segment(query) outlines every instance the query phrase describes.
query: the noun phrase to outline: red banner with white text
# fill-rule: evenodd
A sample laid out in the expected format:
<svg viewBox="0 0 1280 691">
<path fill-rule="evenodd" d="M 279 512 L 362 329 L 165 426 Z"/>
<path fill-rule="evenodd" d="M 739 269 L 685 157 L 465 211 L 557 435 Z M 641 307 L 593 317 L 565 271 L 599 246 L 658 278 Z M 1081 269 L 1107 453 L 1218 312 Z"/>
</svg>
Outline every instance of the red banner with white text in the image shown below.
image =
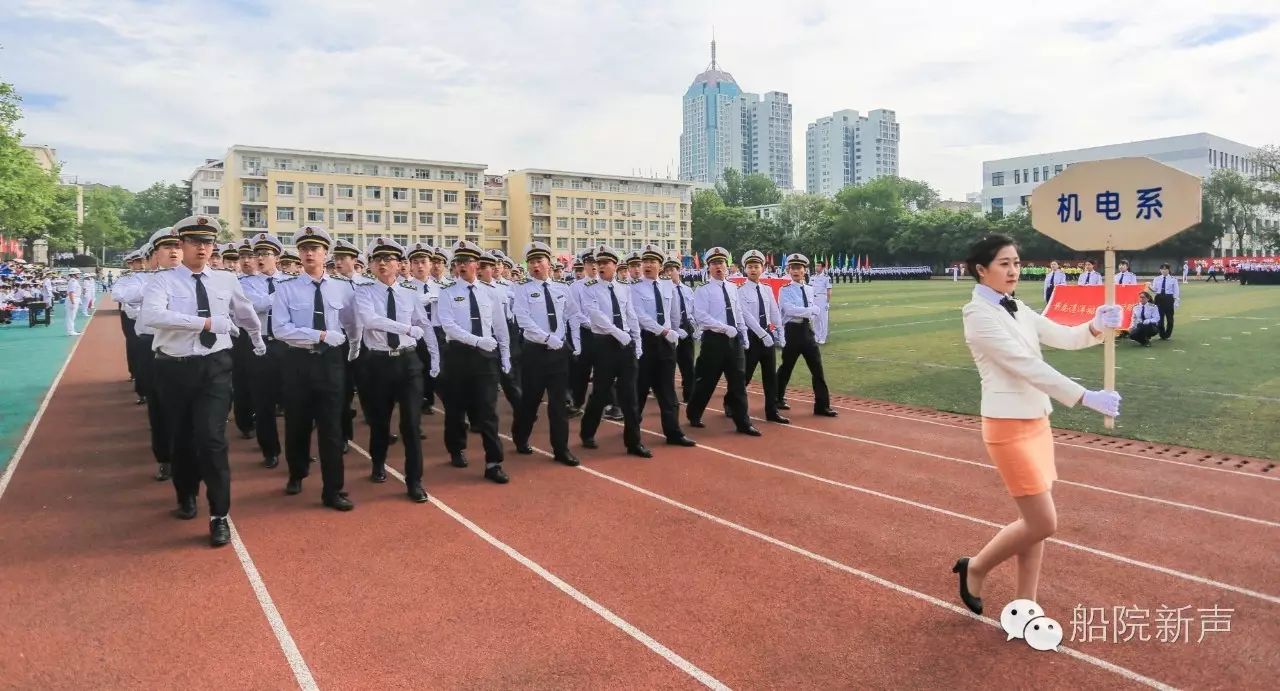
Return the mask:
<svg viewBox="0 0 1280 691">
<path fill-rule="evenodd" d="M 773 293 L 775 299 L 780 305 L 780 289 L 791 282 L 791 278 L 769 277 L 762 277 L 760 282 L 770 287 Z M 745 277 L 740 276 L 727 279 L 732 282 L 737 286 L 741 287 L 747 280 Z"/>
<path fill-rule="evenodd" d="M 1062 325 L 1073 326 L 1088 322 L 1092 319 L 1097 307 L 1103 305 L 1105 286 L 1098 285 L 1084 286 L 1063 284 L 1054 288 L 1050 301 L 1042 314 L 1051 320 Z M 1120 329 L 1128 330 L 1133 308 L 1139 301 L 1139 295 L 1147 287 L 1143 284 L 1116 285 L 1116 304 L 1122 306 L 1124 311 L 1123 319 Z"/>
</svg>

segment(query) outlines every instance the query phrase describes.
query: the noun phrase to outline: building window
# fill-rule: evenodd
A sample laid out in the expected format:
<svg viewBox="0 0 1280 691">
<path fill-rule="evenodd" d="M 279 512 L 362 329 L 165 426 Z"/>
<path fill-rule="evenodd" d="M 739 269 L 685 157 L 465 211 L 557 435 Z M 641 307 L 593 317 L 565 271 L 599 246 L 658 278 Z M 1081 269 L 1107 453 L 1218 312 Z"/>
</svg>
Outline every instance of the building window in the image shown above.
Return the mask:
<svg viewBox="0 0 1280 691">
<path fill-rule="evenodd" d="M 625 231 L 626 227 L 626 221 L 618 219 L 613 221 L 613 230 L 616 232 L 620 232 Z"/>
<path fill-rule="evenodd" d="M 1021 184 L 1022 180 L 1021 175 L 1021 169 L 1014 169 L 1014 184 Z"/>
<path fill-rule="evenodd" d="M 583 218 L 575 219 L 575 228 L 580 230 L 584 230 L 588 229 L 588 219 Z"/>
<path fill-rule="evenodd" d="M 439 172 L 439 177 L 441 180 L 452 181 L 456 180 L 456 175 L 455 171 L 448 170 L 444 170 Z"/>
<path fill-rule="evenodd" d="M 202 209 L 202 213 L 215 216 L 219 214 L 220 210 L 220 206 L 203 206 Z"/>
<path fill-rule="evenodd" d="M 364 164 L 362 167 L 362 174 L 367 175 L 376 176 L 378 173 L 378 166 L 375 164 Z"/>
<path fill-rule="evenodd" d="M 665 229 L 667 233 L 671 233 L 675 231 L 675 222 L 665 222 Z"/>
<path fill-rule="evenodd" d="M 244 172 L 248 173 L 261 175 L 261 160 L 256 157 L 244 157 L 242 164 Z"/>
<path fill-rule="evenodd" d="M 446 247 L 455 245 L 458 240 L 458 236 L 450 235 L 444 237 L 445 243 L 444 243 Z"/>
<path fill-rule="evenodd" d="M 596 231 L 600 231 L 607 230 L 608 226 L 608 223 L 606 219 L 595 219 L 594 227 Z"/>
<path fill-rule="evenodd" d="M 336 198 L 341 198 L 354 199 L 354 186 L 350 185 L 335 185 Z"/>
<path fill-rule="evenodd" d="M 290 196 L 294 194 L 294 182 L 277 182 L 277 195 L 284 196 Z"/>
<path fill-rule="evenodd" d="M 454 213 L 444 213 L 443 216 L 443 224 L 446 226 L 458 226 L 458 214 Z"/>
<path fill-rule="evenodd" d="M 1049 178 L 1049 165 L 1048 167 L 1047 165 L 1043 167 L 1043 180 L 1048 182 Z"/>
<path fill-rule="evenodd" d="M 579 180 L 572 180 L 569 186 L 573 189 L 582 189 L 584 185 L 583 186 L 583 181 Z"/>
<path fill-rule="evenodd" d="M 1040 182 L 1040 168 L 1036 168 L 1032 170 L 1033 174 L 1033 182 Z"/>
<path fill-rule="evenodd" d="M 559 249 L 564 250 L 568 249 L 569 239 L 564 237 L 556 238 L 556 248 Z"/>
<path fill-rule="evenodd" d="M 392 239 L 396 242 L 402 245 L 407 245 L 409 241 L 409 236 L 404 234 L 395 234 L 397 235 L 392 235 Z"/>
<path fill-rule="evenodd" d="M 443 203 L 457 203 L 458 199 L 458 195 L 457 191 L 443 191 Z"/>
<path fill-rule="evenodd" d="M 575 209 L 580 210 L 589 210 L 589 199 L 585 198 L 575 198 Z"/>
<path fill-rule="evenodd" d="M 648 230 L 650 234 L 656 234 L 659 229 L 659 221 L 648 221 Z"/>
<path fill-rule="evenodd" d="M 594 209 L 598 211 L 603 211 L 607 210 L 607 200 L 601 199 L 594 200 Z"/>
<path fill-rule="evenodd" d="M 409 197 L 409 192 L 408 188 L 396 187 L 398 188 L 392 188 L 392 201 L 408 201 Z"/>
<path fill-rule="evenodd" d="M 556 208 L 558 209 L 567 210 L 569 207 L 569 199 L 565 197 L 555 197 Z"/>
<path fill-rule="evenodd" d="M 392 214 L 392 224 L 407 224 L 409 220 L 408 217 L 408 212 L 404 211 L 394 211 Z"/>
<path fill-rule="evenodd" d="M 587 248 L 587 239 L 583 238 L 578 238 L 575 242 L 576 247 L 579 251 Z"/>
<path fill-rule="evenodd" d="M 1054 166 L 1054 175 L 1055 177 L 1063 172 L 1063 165 L 1059 164 L 1058 164 Z"/>
<path fill-rule="evenodd" d="M 279 221 L 295 221 L 295 207 L 277 207 L 276 220 Z"/>
<path fill-rule="evenodd" d="M 332 164 L 333 172 L 337 174 L 352 174 L 352 164 L 348 163 L 336 162 Z"/>
<path fill-rule="evenodd" d="M 323 208 L 307 208 L 307 222 L 321 223 L 324 222 L 325 216 L 325 212 Z"/>
<path fill-rule="evenodd" d="M 569 219 L 565 217 L 558 217 L 556 220 L 557 225 L 557 229 L 569 229 Z"/>
<path fill-rule="evenodd" d="M 414 168 L 414 179 L 431 179 L 430 170 L 426 168 Z"/>
<path fill-rule="evenodd" d="M 219 197 L 220 191 L 218 188 L 206 188 L 202 190 L 202 198 L 211 198 L 215 199 Z"/>
<path fill-rule="evenodd" d="M 355 211 L 351 209 L 338 209 L 336 218 L 338 223 L 355 223 Z"/>
<path fill-rule="evenodd" d="M 621 213 L 621 212 L 625 212 L 626 206 L 626 202 L 621 200 L 615 200 L 613 203 L 613 211 Z"/>
<path fill-rule="evenodd" d="M 631 250 L 638 250 L 643 249 L 644 241 L 639 239 L 635 239 L 631 241 Z"/>
<path fill-rule="evenodd" d="M 435 225 L 434 212 L 418 212 L 418 221 L 419 225 Z"/>
<path fill-rule="evenodd" d="M 551 185 L 552 188 L 563 188 L 566 186 L 564 180 L 556 178 L 552 180 Z"/>
<path fill-rule="evenodd" d="M 391 166 L 389 169 L 389 173 L 391 177 L 400 178 L 406 177 L 405 167 L 395 166 Z"/>
<path fill-rule="evenodd" d="M 1003 216 L 1003 198 L 999 197 L 996 197 L 991 199 L 991 212 L 997 216 Z"/>
<path fill-rule="evenodd" d="M 434 190 L 428 189 L 418 189 L 418 202 L 434 202 Z"/>
<path fill-rule="evenodd" d="M 479 178 L 478 174 L 473 172 L 465 173 L 465 183 L 467 187 L 478 187 Z"/>
<path fill-rule="evenodd" d="M 381 210 L 365 210 L 365 223 L 381 223 Z"/>
<path fill-rule="evenodd" d="M 274 158 L 274 164 L 277 169 L 284 170 L 290 170 L 294 169 L 293 162 L 291 159 L 283 158 Z"/>
<path fill-rule="evenodd" d="M 1030 195 L 1022 195 L 1020 198 L 1020 204 L 1022 207 L 1026 207 L 1029 205 Z"/>
<path fill-rule="evenodd" d="M 318 161 L 310 160 L 305 162 L 304 169 L 309 172 L 321 172 L 321 163 Z"/>
<path fill-rule="evenodd" d="M 660 205 L 658 202 L 648 202 L 648 213 L 652 215 L 656 215 L 659 213 Z"/>
<path fill-rule="evenodd" d="M 382 199 L 382 186 L 365 186 L 364 197 L 367 199 L 378 200 Z"/>
</svg>

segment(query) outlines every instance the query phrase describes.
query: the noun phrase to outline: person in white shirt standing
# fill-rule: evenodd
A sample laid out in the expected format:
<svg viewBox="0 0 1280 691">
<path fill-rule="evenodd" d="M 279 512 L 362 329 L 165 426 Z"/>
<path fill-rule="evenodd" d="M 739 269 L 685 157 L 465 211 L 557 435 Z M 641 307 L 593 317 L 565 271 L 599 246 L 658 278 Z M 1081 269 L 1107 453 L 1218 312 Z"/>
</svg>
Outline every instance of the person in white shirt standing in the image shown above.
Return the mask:
<svg viewBox="0 0 1280 691">
<path fill-rule="evenodd" d="M 1132 285 L 1137 283 L 1137 278 L 1135 274 L 1129 270 L 1129 263 L 1126 259 L 1118 262 L 1115 280 L 1116 285 Z"/>
<path fill-rule="evenodd" d="M 1093 285 L 1103 285 L 1103 278 L 1098 272 L 1094 270 L 1094 262 L 1086 260 L 1082 271 L 1078 278 L 1077 284 L 1082 286 Z"/>
<path fill-rule="evenodd" d="M 818 313 L 813 322 L 815 338 L 818 345 L 825 344 L 829 331 L 829 311 L 832 292 L 832 285 L 830 275 L 826 270 L 824 262 L 816 262 L 816 273 L 810 277 L 810 284 L 813 289 L 815 304 L 818 309 Z"/>
<path fill-rule="evenodd" d="M 97 282 L 95 276 L 86 273 L 82 275 L 81 283 L 82 293 L 82 303 L 83 315 L 88 317 L 96 307 L 96 302 Z"/>
<path fill-rule="evenodd" d="M 1044 299 L 1047 304 L 1049 302 L 1056 286 L 1067 283 L 1067 277 L 1057 261 L 1051 261 L 1044 283 Z"/>
<path fill-rule="evenodd" d="M 1171 337 L 1174 326 L 1174 312 L 1176 307 L 1180 306 L 1180 285 L 1178 279 L 1170 275 L 1170 266 L 1167 262 L 1160 266 L 1160 276 L 1152 280 L 1149 286 L 1155 296 L 1155 303 L 1160 315 L 1160 325 L 1159 336 L 1161 340 L 1167 340 Z"/>
<path fill-rule="evenodd" d="M 681 400 L 686 403 L 691 399 L 695 378 L 694 369 L 695 340 L 697 340 L 693 323 L 693 291 L 682 282 L 682 262 L 678 256 L 670 255 L 664 263 L 667 280 L 671 282 L 673 291 L 672 309 L 673 309 L 672 323 L 687 335 L 681 338 L 676 350 L 676 363 L 682 379 L 681 386 Z"/>
<path fill-rule="evenodd" d="M 680 426 L 678 416 L 678 400 L 675 393 L 674 378 L 676 367 L 676 350 L 681 339 L 688 335 L 675 324 L 678 317 L 674 285 L 661 279 L 662 265 L 667 257 L 659 244 L 645 244 L 640 252 L 641 276 L 631 284 L 632 303 L 641 329 L 642 356 L 639 362 L 637 380 L 637 395 L 639 410 L 642 415 L 651 391 L 659 408 L 662 429 L 668 445 L 693 447 L 696 443 L 686 436 Z"/>
<path fill-rule="evenodd" d="M 64 312 L 64 324 L 67 336 L 77 336 L 81 335 L 76 329 L 75 321 L 80 307 L 82 287 L 79 269 L 72 269 L 69 273 L 66 283 L 66 308 Z"/>
<path fill-rule="evenodd" d="M 745 354 L 747 328 L 743 320 L 736 286 L 727 280 L 730 253 L 724 247 L 714 247 L 706 252 L 707 281 L 694 291 L 693 311 L 695 326 L 701 333 L 701 348 L 695 364 L 696 381 L 692 397 L 686 409 L 686 415 L 691 427 L 705 428 L 702 416 L 723 375 L 727 387 L 726 408 L 732 414 L 737 432 L 756 437 L 763 434 L 751 424 L 745 384 Z"/>
<path fill-rule="evenodd" d="M 747 329 L 747 345 L 745 351 L 745 382 L 750 382 L 757 366 L 760 365 L 765 399 L 766 420 L 780 424 L 789 424 L 790 420 L 781 415 L 777 407 L 778 398 L 777 349 L 784 347 L 783 320 L 771 288 L 760 283 L 764 270 L 764 254 L 756 250 L 751 250 L 742 255 L 747 279 L 739 288 L 738 295 L 743 321 Z M 731 404 L 726 394 L 725 401 L 725 410 L 729 412 Z"/>
<path fill-rule="evenodd" d="M 220 227 L 215 218 L 194 215 L 178 222 L 173 228 L 181 240 L 182 264 L 156 273 L 145 289 L 139 322 L 155 330 L 153 343 L 158 394 L 165 409 L 173 444 L 173 478 L 179 504 L 174 516 L 187 520 L 196 516 L 196 497 L 203 480 L 209 501 L 211 545 L 217 547 L 229 542 L 230 475 L 226 431 L 227 416 L 231 406 L 231 346 L 238 326 L 249 334 L 254 354 L 262 355 L 267 350 L 261 338 L 258 317 L 233 274 L 210 269 L 207 263 Z"/>
</svg>

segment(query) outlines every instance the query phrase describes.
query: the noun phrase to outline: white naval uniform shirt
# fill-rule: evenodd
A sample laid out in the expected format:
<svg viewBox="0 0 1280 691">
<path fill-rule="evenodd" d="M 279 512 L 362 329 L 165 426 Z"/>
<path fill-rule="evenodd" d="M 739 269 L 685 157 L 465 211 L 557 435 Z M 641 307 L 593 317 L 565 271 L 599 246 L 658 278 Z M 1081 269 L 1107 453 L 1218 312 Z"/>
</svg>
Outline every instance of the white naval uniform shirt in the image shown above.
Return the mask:
<svg viewBox="0 0 1280 691">
<path fill-rule="evenodd" d="M 442 285 L 430 276 L 425 282 L 411 276 L 403 281 L 402 285 L 414 291 L 427 316 L 429 322 L 434 326 L 438 325 L 438 321 L 435 316 L 436 306 Z"/>
<path fill-rule="evenodd" d="M 816 303 L 821 306 L 825 306 L 828 302 L 828 291 L 832 285 L 830 277 L 826 271 L 811 276 L 810 284 L 813 289 L 813 296 Z"/>
<path fill-rule="evenodd" d="M 541 282 L 531 277 L 517 283 L 513 287 L 515 317 L 526 341 L 545 345 L 552 334 L 561 340 L 562 348 L 568 344 L 567 335 L 571 323 L 580 318 L 578 306 L 570 294 L 569 286 L 550 279 Z M 557 322 L 556 329 L 550 329 L 550 322 L 545 297 L 548 292 L 552 297 L 552 303 Z"/>
<path fill-rule="evenodd" d="M 275 338 L 275 328 L 274 319 L 271 319 L 272 333 L 268 333 L 268 324 L 274 300 L 274 292 L 279 289 L 280 281 L 291 277 L 278 269 L 275 273 L 270 275 L 260 272 L 255 274 L 242 276 L 239 280 L 244 291 L 259 316 L 259 320 L 262 325 L 262 333 L 264 340 L 271 340 Z"/>
<path fill-rule="evenodd" d="M 1136 276 L 1133 272 L 1127 271 L 1116 273 L 1116 285 L 1128 285 L 1137 283 Z"/>
<path fill-rule="evenodd" d="M 500 361 L 504 370 L 510 370 L 510 343 L 503 303 L 497 291 L 477 281 L 473 283 L 460 279 L 442 290 L 437 305 L 439 322 L 445 333 L 447 341 L 475 348 L 480 337 L 473 334 L 469 295 L 474 294 L 479 308 L 481 332 L 484 337 L 494 338 L 497 343 Z"/>
<path fill-rule="evenodd" d="M 778 306 L 774 299 L 772 289 L 768 286 L 748 280 L 739 287 L 738 300 L 746 324 L 752 333 L 762 340 L 765 334 L 769 334 L 774 340 L 780 344 L 784 342 L 781 326 L 782 320 Z M 766 322 L 761 324 L 759 319 L 761 298 L 763 299 Z M 772 332 L 768 330 L 770 324 L 779 327 Z"/>
<path fill-rule="evenodd" d="M 813 320 L 818 314 L 814 299 L 812 286 L 792 280 L 789 284 L 781 288 L 780 293 L 781 302 L 780 309 L 783 319 L 788 323 L 802 323 L 807 320 L 811 332 L 813 328 Z"/>
<path fill-rule="evenodd" d="M 143 273 L 131 271 L 118 279 L 113 285 L 111 291 L 111 296 L 121 307 L 127 317 L 136 320 L 141 303 L 143 284 Z"/>
<path fill-rule="evenodd" d="M 630 287 L 617 281 L 609 282 L 598 278 L 585 281 L 582 288 L 582 308 L 585 315 L 585 326 L 597 335 L 608 336 L 621 343 L 621 337 L 624 333 L 630 336 L 631 342 L 635 343 L 637 359 L 642 351 L 640 326 L 633 304 Z M 623 325 L 622 330 L 615 326 L 613 317 L 614 313 L 610 291 L 616 296 Z"/>
<path fill-rule="evenodd" d="M 321 331 L 312 328 L 316 279 L 303 272 L 300 276 L 283 278 L 277 282 L 272 305 L 273 328 L 276 339 L 282 340 L 290 346 L 305 349 L 313 349 L 320 341 Z M 325 331 L 339 333 L 345 330 L 346 335 L 359 334 L 354 315 L 354 288 L 348 279 L 325 275 L 319 280 L 323 304 Z M 326 336 L 325 341 L 330 346 L 342 345 L 330 336 Z M 354 355 L 359 346 L 358 342 L 351 346 L 350 352 Z"/>
<path fill-rule="evenodd" d="M 641 329 L 654 335 L 660 336 L 664 330 L 676 330 L 680 327 L 675 323 L 676 316 L 673 312 L 673 292 L 671 283 L 643 278 L 629 285 L 632 294 L 634 310 Z M 663 318 L 660 322 L 657 318 L 658 300 L 655 299 L 654 289 L 657 284 L 663 311 Z"/>
<path fill-rule="evenodd" d="M 1045 286 L 1053 285 L 1054 286 L 1065 284 L 1067 280 L 1065 273 L 1060 269 L 1058 270 L 1051 270 L 1046 275 L 1045 282 Z"/>
<path fill-rule="evenodd" d="M 677 284 L 672 281 L 673 293 L 672 300 L 673 312 L 672 321 L 677 327 L 684 328 L 683 324 L 687 321 L 689 329 L 686 337 L 696 337 L 693 316 L 693 292 L 691 288 L 683 283 Z M 681 299 L 683 297 L 683 314 L 681 310 L 682 304 Z"/>
<path fill-rule="evenodd" d="M 1154 294 L 1158 296 L 1164 294 L 1172 295 L 1176 299 L 1180 299 L 1180 288 L 1178 279 L 1171 275 L 1159 275 L 1151 281 L 1151 289 Z"/>
<path fill-rule="evenodd" d="M 426 314 L 419 292 L 398 282 L 390 286 L 378 281 L 355 286 L 355 314 L 365 349 L 389 353 L 392 349 L 386 336 L 391 332 L 400 336 L 398 351 L 414 351 L 416 341 L 408 337 L 410 326 L 418 326 L 423 330 L 425 343 L 433 362 L 438 362 L 439 352 L 434 330 Z M 395 320 L 388 318 L 387 300 L 390 289 L 396 309 Z"/>
<path fill-rule="evenodd" d="M 172 357 L 183 357 L 208 354 L 232 348 L 232 334 L 216 334 L 214 346 L 206 347 L 198 341 L 207 317 L 198 316 L 198 301 L 196 295 L 196 280 L 188 266 L 180 264 L 173 268 L 155 272 L 145 290 L 138 322 L 154 330 L 153 350 Z M 207 294 L 210 317 L 229 317 L 236 326 L 246 330 L 254 340 L 259 335 L 260 327 L 257 315 L 234 275 L 206 268 L 202 273 L 201 281 Z"/>
<path fill-rule="evenodd" d="M 1144 304 L 1140 302 L 1133 307 L 1132 325 L 1154 323 L 1159 324 L 1159 313 L 1158 309 L 1154 303 L 1148 303 Z"/>
<path fill-rule="evenodd" d="M 742 313 L 738 299 L 737 286 L 728 281 L 722 281 L 708 277 L 708 281 L 694 291 L 693 314 L 695 325 L 702 332 L 708 331 L 728 335 L 730 327 L 726 320 L 725 296 L 727 292 L 733 314 L 737 332 L 736 337 L 745 345 L 747 341 L 746 333 L 748 328 L 743 320 Z"/>
<path fill-rule="evenodd" d="M 1102 285 L 1103 281 L 1102 277 L 1097 271 L 1090 271 L 1086 272 L 1082 272 L 1078 279 L 1078 285 Z"/>
</svg>

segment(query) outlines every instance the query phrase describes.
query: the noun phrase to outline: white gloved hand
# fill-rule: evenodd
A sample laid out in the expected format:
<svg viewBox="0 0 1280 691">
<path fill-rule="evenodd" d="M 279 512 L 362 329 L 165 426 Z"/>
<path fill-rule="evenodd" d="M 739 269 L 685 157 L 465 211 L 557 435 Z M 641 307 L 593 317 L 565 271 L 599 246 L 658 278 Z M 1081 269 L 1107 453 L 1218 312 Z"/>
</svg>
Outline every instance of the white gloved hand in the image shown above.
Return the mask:
<svg viewBox="0 0 1280 691">
<path fill-rule="evenodd" d="M 210 332 L 218 335 L 231 333 L 232 329 L 235 328 L 229 317 L 223 316 L 214 316 L 210 318 Z"/>
<path fill-rule="evenodd" d="M 627 346 L 631 343 L 632 339 L 629 333 L 623 330 L 618 330 L 614 335 L 615 339 L 623 346 Z"/>
<path fill-rule="evenodd" d="M 412 325 L 408 328 L 407 336 L 416 341 L 422 339 L 425 335 L 424 331 L 420 326 Z"/>
<path fill-rule="evenodd" d="M 1179 307 L 1180 305 L 1180 298 L 1175 298 L 1174 303 L 1175 308 Z"/>
<path fill-rule="evenodd" d="M 511 370 L 511 364 L 509 360 L 503 360 L 501 363 L 501 370 L 503 374 L 509 374 Z"/>
<path fill-rule="evenodd" d="M 665 338 L 670 344 L 674 346 L 678 344 L 680 337 L 677 331 L 669 330 L 666 335 Z"/>
<path fill-rule="evenodd" d="M 1121 324 L 1123 320 L 1123 312 L 1121 307 L 1117 305 L 1111 304 L 1098 307 L 1092 320 L 1091 325 L 1095 330 L 1102 331 L 1105 329 L 1111 329 L 1118 328 Z"/>
<path fill-rule="evenodd" d="M 267 351 L 267 347 L 261 336 L 256 336 L 251 343 L 253 349 L 253 353 L 257 356 L 265 355 Z"/>
<path fill-rule="evenodd" d="M 1108 417 L 1118 417 L 1121 400 L 1120 394 L 1114 391 L 1098 390 L 1096 391 L 1086 391 L 1081 400 L 1083 405 Z"/>
<path fill-rule="evenodd" d="M 689 334 L 681 329 L 674 329 L 675 333 L 677 334 L 679 339 L 682 340 L 688 338 Z"/>
<path fill-rule="evenodd" d="M 332 347 L 338 347 L 347 342 L 346 336 L 341 331 L 333 330 L 325 330 L 324 342 Z"/>
<path fill-rule="evenodd" d="M 724 334 L 731 339 L 737 337 L 739 331 L 734 327 L 730 326 L 726 326 L 725 329 Z"/>
<path fill-rule="evenodd" d="M 431 367 L 429 371 L 429 376 L 433 379 L 438 378 L 440 370 L 439 358 L 435 358 Z"/>
<path fill-rule="evenodd" d="M 497 347 L 497 341 L 492 337 L 487 336 L 485 337 L 481 337 L 476 341 L 476 346 L 485 352 L 493 352 Z"/>
<path fill-rule="evenodd" d="M 554 335 L 549 335 L 546 342 L 547 348 L 551 350 L 558 350 L 562 348 L 564 344 L 561 339 Z"/>
<path fill-rule="evenodd" d="M 581 349 L 580 347 L 576 347 L 573 352 L 573 356 L 576 357 L 580 357 L 581 355 Z"/>
<path fill-rule="evenodd" d="M 774 340 L 770 334 L 766 333 L 761 339 L 762 343 L 765 347 L 772 347 L 774 344 Z"/>
</svg>

